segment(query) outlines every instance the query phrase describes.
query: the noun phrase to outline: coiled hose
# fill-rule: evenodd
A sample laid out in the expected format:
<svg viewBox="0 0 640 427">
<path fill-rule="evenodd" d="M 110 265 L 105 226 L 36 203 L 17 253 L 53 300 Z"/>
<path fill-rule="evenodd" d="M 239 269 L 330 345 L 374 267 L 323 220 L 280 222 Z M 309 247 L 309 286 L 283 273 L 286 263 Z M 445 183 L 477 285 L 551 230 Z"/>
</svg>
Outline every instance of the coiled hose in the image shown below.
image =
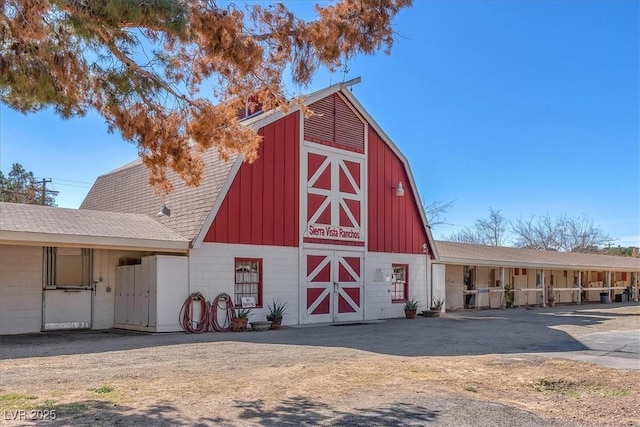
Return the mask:
<svg viewBox="0 0 640 427">
<path fill-rule="evenodd" d="M 231 318 L 235 316 L 234 305 L 231 296 L 225 293 L 221 293 L 212 301 L 210 309 L 211 329 L 220 332 L 231 330 Z M 224 312 L 221 324 L 219 320 L 219 312 Z"/>
<path fill-rule="evenodd" d="M 192 293 L 185 301 L 180 311 L 179 320 L 181 327 L 188 333 L 199 333 L 206 332 L 209 328 L 211 322 L 209 306 L 204 296 L 199 292 L 195 293 Z M 198 320 L 194 319 L 193 314 L 193 305 L 195 301 L 200 301 L 200 319 Z"/>
<path fill-rule="evenodd" d="M 214 299 L 212 303 L 207 302 L 203 294 L 199 292 L 191 294 L 184 302 L 179 315 L 179 322 L 184 331 L 188 333 L 201 333 L 213 330 L 220 332 L 231 331 L 231 319 L 235 314 L 234 306 L 231 296 L 225 293 L 220 294 Z M 194 319 L 194 310 L 193 304 L 198 301 L 200 302 L 200 319 Z"/>
</svg>

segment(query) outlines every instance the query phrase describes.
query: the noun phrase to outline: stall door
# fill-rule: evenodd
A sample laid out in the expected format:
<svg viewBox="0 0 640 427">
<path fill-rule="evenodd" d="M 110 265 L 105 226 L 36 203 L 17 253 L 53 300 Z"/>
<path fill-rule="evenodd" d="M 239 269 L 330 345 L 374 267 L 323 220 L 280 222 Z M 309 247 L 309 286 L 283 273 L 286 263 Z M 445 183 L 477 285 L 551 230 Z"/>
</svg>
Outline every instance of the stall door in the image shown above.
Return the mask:
<svg viewBox="0 0 640 427">
<path fill-rule="evenodd" d="M 92 249 L 45 247 L 43 251 L 43 267 L 44 281 L 42 307 L 43 320 L 42 325 L 42 330 L 71 329 L 83 329 L 92 327 L 92 307 L 93 287 L 91 283 L 92 274 L 93 254 Z"/>
<path fill-rule="evenodd" d="M 359 252 L 317 251 L 305 251 L 304 258 L 305 268 L 302 270 L 306 272 L 303 291 L 301 295 L 304 300 L 302 306 L 305 310 L 303 316 L 303 323 L 335 322 L 364 320 L 363 254 Z"/>
<path fill-rule="evenodd" d="M 44 330 L 69 329 L 86 329 L 91 327 L 91 321 L 92 315 L 91 308 L 92 288 L 67 287 L 69 288 L 45 289 L 43 302 L 44 306 Z"/>
</svg>

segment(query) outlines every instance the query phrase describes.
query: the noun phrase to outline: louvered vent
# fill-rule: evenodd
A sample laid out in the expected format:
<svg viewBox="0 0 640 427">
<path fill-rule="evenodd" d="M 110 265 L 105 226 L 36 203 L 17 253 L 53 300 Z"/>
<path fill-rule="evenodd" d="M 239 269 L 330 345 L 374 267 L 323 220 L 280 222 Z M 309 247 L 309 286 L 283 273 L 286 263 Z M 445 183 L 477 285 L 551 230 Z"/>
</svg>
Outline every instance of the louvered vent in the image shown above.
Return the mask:
<svg viewBox="0 0 640 427">
<path fill-rule="evenodd" d="M 354 112 L 338 94 L 333 95 L 311 104 L 310 108 L 314 111 L 315 115 L 309 118 L 305 119 L 304 129 L 305 139 L 309 141 L 331 146 L 342 149 L 364 153 L 364 124 Z"/>
</svg>

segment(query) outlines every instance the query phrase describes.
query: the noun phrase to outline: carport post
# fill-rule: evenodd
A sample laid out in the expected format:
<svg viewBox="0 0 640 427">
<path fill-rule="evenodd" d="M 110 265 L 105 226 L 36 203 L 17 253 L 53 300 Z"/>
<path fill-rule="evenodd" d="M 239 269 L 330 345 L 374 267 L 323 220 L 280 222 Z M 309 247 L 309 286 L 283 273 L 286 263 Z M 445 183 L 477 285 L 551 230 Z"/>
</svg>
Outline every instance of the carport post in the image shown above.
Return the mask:
<svg viewBox="0 0 640 427">
<path fill-rule="evenodd" d="M 581 305 L 582 301 L 581 302 L 582 294 L 582 284 L 581 280 L 582 274 L 581 276 L 581 271 L 577 271 L 577 278 L 578 292 L 578 296 L 577 301 L 578 305 Z"/>
<path fill-rule="evenodd" d="M 540 280 L 542 288 L 542 302 L 541 306 L 544 307 L 546 307 L 547 306 L 546 301 L 546 297 L 545 280 L 544 269 L 541 269 L 540 272 Z"/>
<path fill-rule="evenodd" d="M 609 302 L 612 302 L 613 300 L 611 293 L 611 271 L 607 271 L 607 275 L 606 276 L 609 299 Z"/>
<path fill-rule="evenodd" d="M 500 270 L 500 274 L 501 292 L 501 302 L 500 307 L 504 309 L 505 304 L 504 300 L 505 292 L 505 285 L 504 281 L 505 277 L 505 268 L 501 266 Z"/>
</svg>

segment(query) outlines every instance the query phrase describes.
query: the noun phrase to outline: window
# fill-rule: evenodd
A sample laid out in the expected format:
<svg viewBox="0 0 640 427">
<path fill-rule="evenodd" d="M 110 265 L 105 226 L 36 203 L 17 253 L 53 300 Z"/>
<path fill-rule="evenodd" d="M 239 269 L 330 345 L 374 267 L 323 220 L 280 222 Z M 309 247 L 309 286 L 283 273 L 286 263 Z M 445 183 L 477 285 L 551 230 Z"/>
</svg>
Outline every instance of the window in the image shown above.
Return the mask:
<svg viewBox="0 0 640 427">
<path fill-rule="evenodd" d="M 234 305 L 241 306 L 243 297 L 253 297 L 257 307 L 262 307 L 262 259 L 235 258 L 235 276 Z"/>
<path fill-rule="evenodd" d="M 92 279 L 92 269 L 93 253 L 92 249 L 44 247 L 44 283 L 45 287 L 67 286 L 86 286 L 90 288 Z"/>
<path fill-rule="evenodd" d="M 392 279 L 391 294 L 392 302 L 404 302 L 407 300 L 408 290 L 408 283 L 407 279 L 408 275 L 408 265 L 395 265 L 395 263 L 392 267 L 393 271 Z"/>
</svg>

